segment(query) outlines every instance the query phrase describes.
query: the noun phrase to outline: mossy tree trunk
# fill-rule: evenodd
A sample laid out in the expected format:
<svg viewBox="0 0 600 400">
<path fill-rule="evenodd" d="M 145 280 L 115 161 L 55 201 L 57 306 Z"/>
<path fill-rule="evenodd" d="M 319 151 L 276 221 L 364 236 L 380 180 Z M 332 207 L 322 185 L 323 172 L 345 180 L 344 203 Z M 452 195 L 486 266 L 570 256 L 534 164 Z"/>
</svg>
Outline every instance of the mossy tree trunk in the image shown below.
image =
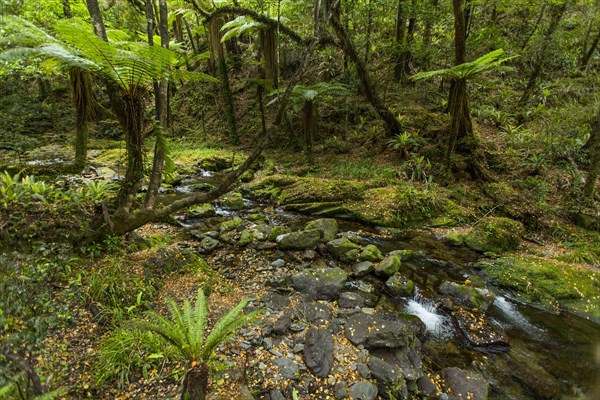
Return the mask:
<svg viewBox="0 0 600 400">
<path fill-rule="evenodd" d="M 304 146 L 307 151 L 311 151 L 314 141 L 314 137 L 316 129 L 316 108 L 313 100 L 308 100 L 304 102 L 302 110 L 302 125 L 304 140 Z"/>
<path fill-rule="evenodd" d="M 277 30 L 273 27 L 269 26 L 260 30 L 260 38 L 262 50 L 264 67 L 263 68 L 264 79 L 268 81 L 272 82 L 273 88 L 278 88 L 278 79 L 277 34 Z"/>
<path fill-rule="evenodd" d="M 591 201 L 593 201 L 594 197 L 596 184 L 600 170 L 600 110 L 592 124 L 592 132 L 589 142 L 589 151 L 591 163 L 584 187 L 583 191 L 585 197 Z"/>
<path fill-rule="evenodd" d="M 394 76 L 397 81 L 405 81 L 405 69 L 402 63 L 403 59 L 403 49 L 406 44 L 406 20 L 403 5 L 404 0 L 398 0 L 397 7 L 396 34 L 395 32 L 395 50 L 396 50 L 394 70 Z"/>
<path fill-rule="evenodd" d="M 89 137 L 88 121 L 93 117 L 94 103 L 93 92 L 89 73 L 78 69 L 72 69 L 69 74 L 72 91 L 73 100 L 76 114 L 76 134 L 74 146 L 75 148 L 75 159 L 74 166 L 79 171 L 83 170 L 87 164 L 88 135 Z"/>
</svg>

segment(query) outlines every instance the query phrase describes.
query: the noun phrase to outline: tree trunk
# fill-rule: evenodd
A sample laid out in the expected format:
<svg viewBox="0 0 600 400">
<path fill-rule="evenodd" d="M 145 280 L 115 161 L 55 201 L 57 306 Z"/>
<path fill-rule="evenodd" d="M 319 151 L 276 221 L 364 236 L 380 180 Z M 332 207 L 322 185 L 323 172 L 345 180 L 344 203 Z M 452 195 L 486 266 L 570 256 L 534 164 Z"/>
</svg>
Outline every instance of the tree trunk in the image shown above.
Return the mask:
<svg viewBox="0 0 600 400">
<path fill-rule="evenodd" d="M 600 113 L 599 111 L 596 117 L 592 124 L 592 133 L 589 141 L 589 151 L 591 163 L 584 187 L 583 191 L 585 197 L 591 201 L 593 201 L 594 197 L 595 188 L 598 176 L 600 172 Z"/>
<path fill-rule="evenodd" d="M 450 165 L 450 157 L 456 146 L 459 141 L 464 141 L 467 146 L 463 150 L 471 150 L 469 137 L 471 136 L 473 131 L 468 104 L 467 81 L 464 79 L 456 79 L 451 89 L 453 92 L 450 96 L 449 110 L 451 117 L 450 135 L 446 155 L 446 162 Z"/>
<path fill-rule="evenodd" d="M 89 73 L 78 69 L 72 69 L 69 74 L 76 117 L 75 159 L 74 167 L 79 171 L 83 170 L 87 164 L 87 157 L 88 135 L 89 134 L 88 123 L 94 112 L 94 101 L 92 88 Z"/>
<path fill-rule="evenodd" d="M 163 132 L 167 125 L 168 101 L 168 81 L 163 81 L 155 85 L 155 90 L 158 89 L 155 93 L 156 103 L 157 108 L 156 112 L 159 125 L 158 131 L 156 135 L 156 139 L 154 151 L 153 166 L 144 203 L 144 208 L 151 208 L 154 206 L 161 183 L 167 148 L 164 139 Z M 166 0 L 159 0 L 159 10 L 160 16 L 159 23 L 159 28 L 161 40 L 161 46 L 167 49 L 169 44 L 168 31 L 168 13 Z"/>
<path fill-rule="evenodd" d="M 401 82 L 405 80 L 405 69 L 403 65 L 403 52 L 406 45 L 406 17 L 405 19 L 402 3 L 403 5 L 403 0 L 398 0 L 397 9 L 396 34 L 395 35 L 395 54 L 396 54 L 394 70 L 394 76 L 396 80 Z"/>
<path fill-rule="evenodd" d="M 431 5 L 432 9 L 427 13 L 426 18 L 424 22 L 423 41 L 423 47 L 426 51 L 423 66 L 425 70 L 429 70 L 430 56 L 429 50 L 431 46 L 433 37 L 433 28 L 436 14 L 437 16 L 439 0 L 432 0 Z"/>
<path fill-rule="evenodd" d="M 302 127 L 304 135 L 304 145 L 306 150 L 311 151 L 314 141 L 314 136 L 316 129 L 315 106 L 314 101 L 310 100 L 305 102 L 302 111 Z"/>
<path fill-rule="evenodd" d="M 552 6 L 550 23 L 544 33 L 544 37 L 540 51 L 540 56 L 536 63 L 528 80 L 527 85 L 519 102 L 519 106 L 523 108 L 526 106 L 534 90 L 544 65 L 546 58 L 546 54 L 552 42 L 552 38 L 567 7 L 569 1 L 565 1 L 564 3 Z"/>
<path fill-rule="evenodd" d="M 367 15 L 366 38 L 365 48 L 364 55 L 364 61 L 365 65 L 368 65 L 370 52 L 371 42 L 371 38 L 373 22 L 373 0 L 369 0 L 368 5 Z"/>
<path fill-rule="evenodd" d="M 264 79 L 271 82 L 274 88 L 278 88 L 278 72 L 277 39 L 276 34 L 277 32 L 275 28 L 269 26 L 260 30 L 260 38 L 264 64 L 263 71 Z"/>
<path fill-rule="evenodd" d="M 184 41 L 183 26 L 183 18 L 181 14 L 176 14 L 176 18 L 173 22 L 173 30 L 176 42 L 179 43 L 183 43 Z"/>
<path fill-rule="evenodd" d="M 588 66 L 590 61 L 591 60 L 594 53 L 597 49 L 600 41 L 600 30 L 599 30 L 594 39 L 589 49 L 585 53 L 582 58 L 580 65 L 580 69 L 583 70 L 587 69 Z"/>
<path fill-rule="evenodd" d="M 188 370 L 184 379 L 181 400 L 205 400 L 208 390 L 208 366 L 202 362 Z"/>
<path fill-rule="evenodd" d="M 401 62 L 403 70 L 403 77 L 409 76 L 410 71 L 410 64 L 412 57 L 411 46 L 414 39 L 414 33 L 416 25 L 415 9 L 417 4 L 416 5 L 416 0 L 412 0 L 411 5 L 410 16 L 408 26 L 407 28 L 406 41 L 401 57 Z"/>
<path fill-rule="evenodd" d="M 365 64 L 359 56 L 353 43 L 348 36 L 338 19 L 334 15 L 331 19 L 331 24 L 344 52 L 352 61 L 355 65 L 359 79 L 360 79 L 363 92 L 369 101 L 385 124 L 387 129 L 387 133 L 390 137 L 400 133 L 401 127 L 393 113 L 385 106 L 371 83 Z"/>
</svg>

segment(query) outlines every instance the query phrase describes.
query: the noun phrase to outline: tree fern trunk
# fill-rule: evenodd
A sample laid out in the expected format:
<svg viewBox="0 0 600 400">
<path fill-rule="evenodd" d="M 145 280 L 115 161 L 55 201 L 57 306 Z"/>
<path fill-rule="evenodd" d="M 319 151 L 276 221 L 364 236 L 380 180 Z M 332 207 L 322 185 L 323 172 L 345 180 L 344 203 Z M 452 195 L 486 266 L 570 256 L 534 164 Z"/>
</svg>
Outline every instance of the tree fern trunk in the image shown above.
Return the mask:
<svg viewBox="0 0 600 400">
<path fill-rule="evenodd" d="M 593 131 L 589 143 L 589 151 L 591 163 L 584 187 L 583 191 L 585 197 L 593 202 L 596 183 L 600 169 L 600 111 L 591 125 Z"/>
<path fill-rule="evenodd" d="M 278 88 L 278 74 L 277 51 L 276 29 L 272 27 L 267 27 L 260 30 L 261 45 L 262 49 L 264 65 L 264 79 L 272 82 L 273 88 Z"/>
<path fill-rule="evenodd" d="M 302 119 L 302 125 L 304 136 L 304 145 L 306 150 L 311 151 L 313 145 L 314 139 L 314 135 L 316 128 L 315 108 L 314 101 L 305 101 L 302 111 L 303 118 Z"/>
<path fill-rule="evenodd" d="M 396 56 L 394 70 L 394 76 L 397 81 L 403 81 L 405 77 L 405 70 L 402 64 L 403 49 L 406 44 L 406 19 L 404 14 L 403 5 L 403 0 L 398 0 L 397 9 L 396 31 L 395 38 Z"/>
<path fill-rule="evenodd" d="M 80 171 L 84 169 L 87 163 L 88 127 L 88 120 L 92 117 L 94 106 L 94 102 L 93 95 L 89 73 L 78 69 L 70 70 L 70 79 L 73 99 L 76 115 L 76 136 L 74 145 L 75 149 L 75 168 Z"/>
<path fill-rule="evenodd" d="M 181 400 L 205 400 L 208 390 L 208 366 L 204 363 L 200 363 L 188 370 L 184 379 Z"/>
</svg>

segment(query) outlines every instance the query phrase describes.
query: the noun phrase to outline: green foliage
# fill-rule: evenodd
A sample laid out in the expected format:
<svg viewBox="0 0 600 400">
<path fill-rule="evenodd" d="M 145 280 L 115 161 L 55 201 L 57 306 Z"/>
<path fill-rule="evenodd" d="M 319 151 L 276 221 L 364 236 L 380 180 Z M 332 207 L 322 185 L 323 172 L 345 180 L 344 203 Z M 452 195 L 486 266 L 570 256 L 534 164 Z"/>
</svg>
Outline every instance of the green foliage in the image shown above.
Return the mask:
<svg viewBox="0 0 600 400">
<path fill-rule="evenodd" d="M 444 69 L 418 73 L 411 77 L 412 80 L 417 80 L 430 79 L 436 77 L 463 79 L 470 79 L 485 72 L 492 70 L 498 70 L 501 66 L 501 64 L 516 57 L 499 58 L 504 54 L 504 50 L 499 49 L 486 54 L 475 61 L 461 64 L 448 69 Z M 505 67 L 503 70 L 507 70 Z"/>
<path fill-rule="evenodd" d="M 333 107 L 331 100 L 335 97 L 347 96 L 349 93 L 347 85 L 338 83 L 321 82 L 311 85 L 296 85 L 293 89 L 291 98 L 293 110 L 298 113 L 304 106 L 306 102 L 318 100 L 328 106 Z M 266 105 L 270 105 L 276 102 L 285 91 L 285 87 L 271 92 L 270 95 L 276 97 Z"/>
<path fill-rule="evenodd" d="M 149 331 L 143 331 L 132 329 L 118 329 L 101 341 L 96 356 L 96 382 L 99 386 L 106 382 L 116 381 L 117 387 L 121 388 L 130 383 L 132 377 L 141 375 L 144 379 L 148 379 L 150 373 L 158 369 L 169 358 L 173 356 L 173 348 L 159 336 Z"/>
<path fill-rule="evenodd" d="M 166 300 L 170 315 L 170 320 L 153 311 L 147 313 L 148 319 L 133 322 L 132 327 L 153 332 L 161 336 L 170 343 L 179 351 L 181 358 L 189 362 L 199 361 L 208 362 L 217 346 L 232 335 L 241 327 L 247 324 L 254 319 L 257 313 L 253 312 L 245 315 L 242 314 L 244 307 L 249 303 L 249 299 L 244 299 L 223 316 L 214 326 L 210 334 L 205 338 L 205 331 L 207 326 L 208 312 L 206 298 L 202 289 L 199 289 L 194 307 L 188 300 L 184 301 L 183 306 L 179 307 L 173 299 Z"/>
</svg>

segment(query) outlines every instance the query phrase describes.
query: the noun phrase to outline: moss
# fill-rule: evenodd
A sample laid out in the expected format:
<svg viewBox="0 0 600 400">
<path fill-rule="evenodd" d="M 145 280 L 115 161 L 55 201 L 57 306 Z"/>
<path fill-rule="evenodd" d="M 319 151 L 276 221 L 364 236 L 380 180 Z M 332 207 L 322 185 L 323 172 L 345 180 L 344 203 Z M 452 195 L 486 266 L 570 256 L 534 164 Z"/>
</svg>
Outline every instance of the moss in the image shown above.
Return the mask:
<svg viewBox="0 0 600 400">
<path fill-rule="evenodd" d="M 492 217 L 488 217 L 480 220 L 478 224 L 470 230 L 464 238 L 465 244 L 477 251 L 486 252 L 501 253 L 505 251 L 515 249 L 519 246 L 524 230 L 523 225 L 519 222 L 506 218 Z"/>
<path fill-rule="evenodd" d="M 274 226 L 270 231 L 267 238 L 270 241 L 275 241 L 278 236 L 292 232 L 289 228 L 285 226 L 280 225 L 278 226 Z"/>
<path fill-rule="evenodd" d="M 444 237 L 444 241 L 445 241 L 449 244 L 455 246 L 460 246 L 464 245 L 465 239 L 465 235 L 458 233 L 449 233 Z"/>
<path fill-rule="evenodd" d="M 223 231 L 230 231 L 237 228 L 238 227 L 243 224 L 243 220 L 239 217 L 238 217 L 233 218 L 233 219 L 225 221 L 220 224 L 220 230 Z"/>
<path fill-rule="evenodd" d="M 238 242 L 240 246 L 244 246 L 247 245 L 253 241 L 254 237 L 253 232 L 249 230 L 243 230 L 240 234 L 239 242 Z"/>
<path fill-rule="evenodd" d="M 543 259 L 532 256 L 509 256 L 492 261 L 480 262 L 479 264 L 487 276 L 492 278 L 495 283 L 514 291 L 525 300 L 541 303 L 552 308 L 566 308 L 581 314 L 598 317 L 600 310 L 600 272 L 583 268 L 552 260 Z"/>
</svg>

